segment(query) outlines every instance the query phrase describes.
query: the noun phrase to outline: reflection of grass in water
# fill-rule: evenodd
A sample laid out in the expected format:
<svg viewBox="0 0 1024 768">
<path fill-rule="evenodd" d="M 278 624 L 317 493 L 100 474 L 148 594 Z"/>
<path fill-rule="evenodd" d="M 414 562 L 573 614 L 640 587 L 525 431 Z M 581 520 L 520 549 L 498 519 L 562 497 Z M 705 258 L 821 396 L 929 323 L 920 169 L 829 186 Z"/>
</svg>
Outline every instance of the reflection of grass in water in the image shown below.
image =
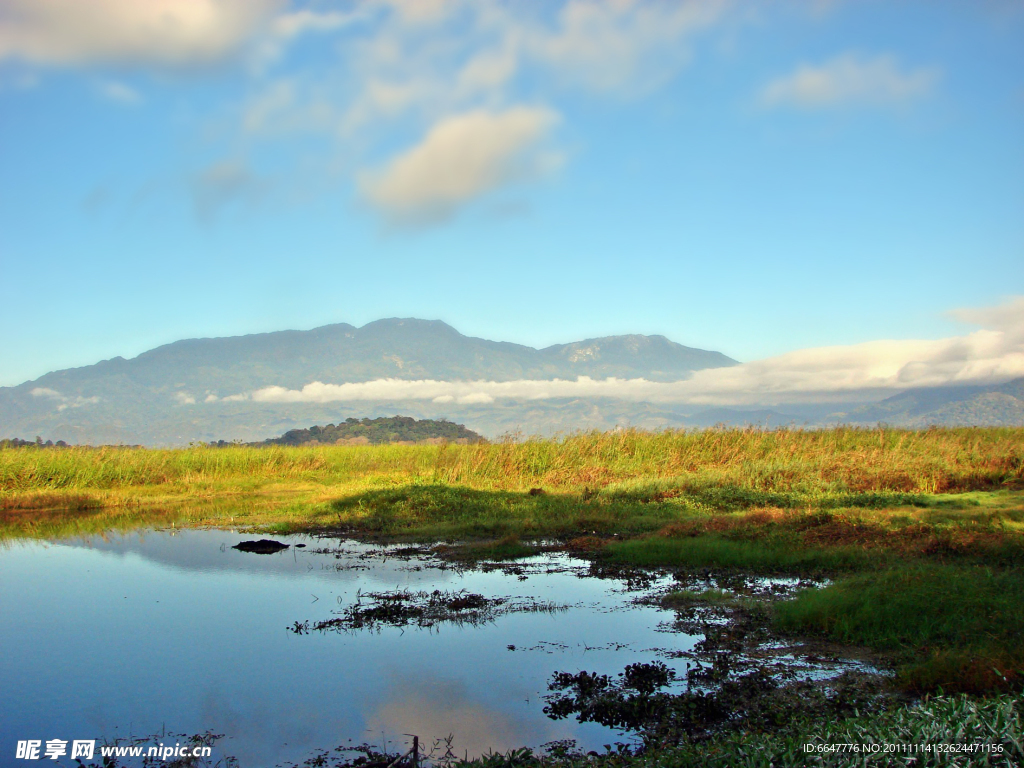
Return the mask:
<svg viewBox="0 0 1024 768">
<path fill-rule="evenodd" d="M 141 504 L 110 507 L 87 506 L 78 508 L 16 509 L 0 510 L 0 542 L 21 538 L 56 539 L 102 534 L 109 531 L 126 532 L 146 527 L 195 527 L 207 525 L 244 526 L 248 520 L 263 514 L 275 506 L 274 500 L 258 499 L 213 499 L 205 501 L 198 499 L 188 503 L 166 504 Z"/>
</svg>

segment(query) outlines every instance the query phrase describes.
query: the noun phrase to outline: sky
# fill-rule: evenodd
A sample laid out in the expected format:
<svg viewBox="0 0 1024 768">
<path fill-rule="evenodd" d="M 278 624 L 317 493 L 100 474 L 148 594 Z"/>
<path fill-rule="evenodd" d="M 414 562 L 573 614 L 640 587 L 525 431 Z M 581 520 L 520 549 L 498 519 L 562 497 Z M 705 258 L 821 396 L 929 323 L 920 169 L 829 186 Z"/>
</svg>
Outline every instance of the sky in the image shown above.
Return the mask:
<svg viewBox="0 0 1024 768">
<path fill-rule="evenodd" d="M 750 363 L 714 386 L 750 387 L 824 365 L 847 384 L 875 379 L 933 383 L 1024 375 L 1024 6 L 1024 2 L 572 0 L 566 2 L 233 0 L 0 0 L 0 302 L 0 386 L 15 385 L 52 370 L 124 357 L 182 338 L 224 336 L 402 316 L 444 320 L 466 334 L 539 347 L 612 334 L 658 334 Z"/>
</svg>

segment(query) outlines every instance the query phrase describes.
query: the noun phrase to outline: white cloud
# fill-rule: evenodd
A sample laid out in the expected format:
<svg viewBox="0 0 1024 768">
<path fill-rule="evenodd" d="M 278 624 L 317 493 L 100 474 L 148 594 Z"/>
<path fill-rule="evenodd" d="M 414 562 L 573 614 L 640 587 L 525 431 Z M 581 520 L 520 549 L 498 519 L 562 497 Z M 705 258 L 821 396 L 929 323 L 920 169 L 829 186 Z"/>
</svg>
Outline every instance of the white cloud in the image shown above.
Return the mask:
<svg viewBox="0 0 1024 768">
<path fill-rule="evenodd" d="M 0 16 L 0 59 L 13 58 L 46 65 L 129 65 L 167 69 L 192 69 L 220 61 L 240 51 L 253 36 L 266 27 L 272 16 L 281 9 L 284 0 L 87 0 L 5 0 Z"/>
<path fill-rule="evenodd" d="M 348 26 L 362 17 L 359 13 L 326 12 L 320 13 L 306 9 L 282 14 L 274 19 L 271 25 L 272 32 L 279 38 L 291 40 L 308 31 L 324 32 L 336 30 Z"/>
<path fill-rule="evenodd" d="M 197 218 L 204 223 L 211 223 L 225 206 L 235 201 L 246 200 L 251 202 L 257 200 L 267 187 L 267 182 L 254 174 L 245 162 L 237 160 L 225 160 L 213 164 L 194 175 L 190 182 L 190 189 Z"/>
<path fill-rule="evenodd" d="M 250 61 L 254 72 L 260 73 L 280 59 L 287 49 L 291 45 L 301 36 L 309 32 L 328 33 L 348 26 L 364 17 L 366 3 L 351 12 L 328 11 L 318 12 L 307 8 L 278 14 L 258 30 L 252 43 L 252 55 Z"/>
<path fill-rule="evenodd" d="M 1024 346 L 1012 343 L 1005 333 L 994 331 L 980 331 L 966 336 L 930 341 L 878 341 L 854 345 L 801 350 L 731 368 L 700 371 L 687 381 L 685 388 L 692 402 L 727 403 L 775 402 L 790 399 L 829 399 L 834 396 L 922 387 L 1004 380 L 1024 375 Z"/>
<path fill-rule="evenodd" d="M 57 410 L 62 411 L 68 408 L 76 408 L 101 402 L 99 396 L 84 397 L 80 396 L 68 397 L 53 389 L 42 387 L 37 387 L 30 390 L 30 395 L 34 397 L 45 397 L 54 401 L 57 405 Z"/>
<path fill-rule="evenodd" d="M 554 29 L 531 27 L 521 35 L 523 52 L 548 67 L 553 75 L 563 81 L 597 90 L 645 89 L 659 83 L 677 70 L 690 56 L 684 43 L 686 36 L 716 21 L 727 4 L 718 0 L 700 0 L 696 2 L 645 2 L 641 0 L 610 0 L 603 2 L 588 0 L 570 0 L 562 9 Z"/>
<path fill-rule="evenodd" d="M 286 81 L 271 80 L 254 89 L 237 111 L 240 128 L 250 137 L 278 138 L 288 133 L 319 132 L 336 142 L 331 168 L 363 168 L 356 173 L 360 197 L 393 222 L 422 224 L 444 220 L 466 201 L 514 180 L 537 180 L 563 159 L 559 153 L 520 152 L 549 131 L 552 108 L 514 106 L 523 100 L 520 85 L 528 84 L 531 102 L 538 105 L 572 88 L 633 97 L 649 91 L 674 75 L 689 59 L 689 38 L 721 17 L 727 0 L 677 0 L 669 3 L 640 0 L 570 0 L 556 4 L 497 3 L 472 0 L 367 0 L 346 13 L 295 11 L 275 17 L 255 48 L 275 51 L 263 58 L 273 60 L 300 31 L 346 29 L 335 63 L 302 68 Z M 489 154 L 447 162 L 454 148 L 440 146 L 447 133 L 476 120 L 480 139 L 492 128 L 481 124 L 484 117 L 504 120 Z M 423 132 L 422 143 L 371 169 L 364 159 L 383 146 L 407 141 L 409 128 Z M 515 114 L 534 110 L 525 136 L 508 136 Z M 446 165 L 429 186 L 424 180 L 440 163 Z"/>
<path fill-rule="evenodd" d="M 1004 332 L 1012 339 L 1021 340 L 1024 335 L 1024 296 L 1009 299 L 1003 303 L 994 307 L 976 308 L 964 308 L 953 310 L 950 314 L 958 320 L 985 328 Z"/>
<path fill-rule="evenodd" d="M 142 98 L 140 93 L 126 84 L 115 81 L 107 81 L 99 84 L 98 89 L 100 94 L 106 99 L 123 104 L 136 104 L 141 102 Z"/>
<path fill-rule="evenodd" d="M 0 60 L 20 60 L 34 66 L 162 71 L 203 71 L 223 61 L 245 64 L 253 86 L 230 114 L 243 139 L 233 144 L 232 155 L 251 150 L 253 139 L 277 139 L 289 133 L 318 132 L 334 142 L 333 155 L 316 170 L 329 174 L 363 168 L 358 185 L 363 198 L 394 221 L 441 221 L 466 201 L 515 180 L 536 179 L 561 161 L 560 154 L 538 152 L 536 144 L 549 132 L 556 112 L 550 108 L 514 106 L 522 101 L 519 85 L 528 84 L 531 103 L 539 104 L 571 88 L 633 96 L 648 91 L 677 73 L 689 57 L 689 39 L 721 17 L 729 0 L 566 0 L 557 4 L 479 2 L 475 0 L 365 0 L 353 4 L 306 3 L 299 0 L 0 0 Z M 249 180 L 214 176 L 212 167 L 197 175 L 192 186 L 197 208 L 206 219 Z M 295 42 L 307 34 L 337 35 L 336 60 L 310 57 L 298 61 L 286 80 L 271 71 Z M 409 127 L 424 133 L 423 143 L 369 171 L 365 158 L 382 147 L 407 140 Z M 471 133 L 468 146 L 479 151 L 448 169 L 453 147 L 444 140 L 462 130 Z M 139 101 L 139 93 L 119 81 L 99 85 L 103 96 L 124 103 Z M 444 163 L 436 193 L 427 189 L 423 178 Z M 496 133 L 491 144 L 485 142 L 492 128 Z"/>
<path fill-rule="evenodd" d="M 787 105 L 808 108 L 820 108 L 850 105 L 886 105 L 899 104 L 928 93 L 939 78 L 938 70 L 931 68 L 903 71 L 893 56 L 881 55 L 871 58 L 855 54 L 845 54 L 819 66 L 804 64 L 791 74 L 772 81 L 761 91 L 761 103 L 767 106 Z"/>
<path fill-rule="evenodd" d="M 850 399 L 871 400 L 906 388 L 1003 381 L 1024 375 L 1024 297 L 1017 297 L 998 307 L 976 310 L 959 310 L 957 314 L 973 321 L 990 323 L 994 326 L 967 335 L 935 340 L 882 340 L 853 345 L 805 349 L 732 367 L 701 370 L 683 381 L 665 383 L 636 379 L 593 379 L 581 376 L 575 380 L 458 381 L 382 379 L 366 382 L 336 384 L 313 382 L 298 390 L 270 387 L 224 399 L 246 399 L 263 403 L 317 403 L 377 400 L 430 400 L 436 403 L 489 403 L 502 398 L 537 399 L 580 397 L 606 397 L 640 401 L 703 404 L 747 404 Z"/>
<path fill-rule="evenodd" d="M 558 164 L 558 159 L 541 151 L 539 145 L 559 118 L 548 109 L 519 106 L 500 112 L 475 111 L 447 118 L 436 124 L 419 144 L 393 160 L 383 170 L 363 175 L 360 185 L 363 196 L 395 220 L 414 223 L 440 219 L 451 215 L 459 206 L 508 183 L 534 178 Z"/>
<path fill-rule="evenodd" d="M 243 106 L 241 121 L 242 129 L 246 134 L 271 136 L 302 132 L 321 132 L 330 130 L 341 121 L 339 112 L 328 97 L 315 93 L 298 78 L 280 78 L 269 82 Z"/>
<path fill-rule="evenodd" d="M 528 79 L 549 96 L 561 90 L 577 88 L 635 96 L 667 81 L 689 58 L 688 38 L 720 18 L 727 3 L 723 0 L 648 2 L 644 0 L 572 0 L 559 4 L 494 3 L 456 0 L 437 4 L 384 2 L 375 4 L 380 11 L 367 26 L 369 33 L 348 46 L 348 69 L 354 76 L 355 95 L 349 101 L 343 126 L 347 131 L 409 117 L 409 113 L 432 123 L 442 116 L 475 109 L 494 109 L 514 101 L 509 92 L 518 80 Z"/>
<path fill-rule="evenodd" d="M 458 397 L 456 401 L 460 404 L 488 404 L 493 403 L 495 398 L 485 392 L 472 392 L 472 393 Z"/>
<path fill-rule="evenodd" d="M 191 405 L 197 403 L 194 397 L 188 393 L 179 391 L 174 393 L 174 400 L 181 405 Z"/>
</svg>

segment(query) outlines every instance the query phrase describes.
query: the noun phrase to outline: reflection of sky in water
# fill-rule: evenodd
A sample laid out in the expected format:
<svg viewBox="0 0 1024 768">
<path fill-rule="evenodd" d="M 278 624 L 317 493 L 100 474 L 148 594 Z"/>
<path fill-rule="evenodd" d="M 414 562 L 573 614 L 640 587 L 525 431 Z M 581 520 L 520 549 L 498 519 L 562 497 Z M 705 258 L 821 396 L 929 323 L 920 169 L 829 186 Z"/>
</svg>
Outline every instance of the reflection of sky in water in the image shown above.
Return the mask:
<svg viewBox="0 0 1024 768">
<path fill-rule="evenodd" d="M 499 571 L 459 573 L 431 568 L 413 570 L 416 560 L 358 560 L 369 569 L 336 569 L 354 560 L 310 552 L 323 544 L 304 537 L 279 537 L 311 546 L 266 556 L 238 552 L 229 547 L 248 536 L 222 531 L 145 532 L 52 544 L 20 541 L 0 551 L 0 689 L 0 754 L 13 756 L 16 739 L 91 738 L 210 730 L 228 735 L 223 746 L 246 766 L 272 765 L 278 760 L 301 760 L 313 750 L 346 743 L 407 741 L 401 734 L 416 733 L 426 740 L 454 733 L 457 752 L 479 753 L 574 737 L 582 747 L 597 749 L 622 737 L 597 725 L 547 719 L 541 712 L 547 681 L 555 670 L 617 672 L 630 662 L 654 660 L 653 647 L 689 648 L 689 637 L 655 632 L 665 613 L 628 604 L 631 596 L 614 591 L 618 582 L 579 577 L 574 572 L 531 573 L 525 581 Z M 560 614 L 517 613 L 477 628 L 442 625 L 440 629 L 296 635 L 285 629 L 297 620 L 321 620 L 355 599 L 355 593 L 394 588 L 471 590 L 489 596 L 526 596 L 576 607 Z M 546 642 L 569 646 L 552 653 L 522 650 Z M 624 650 L 592 649 L 613 642 L 630 644 Z"/>
</svg>

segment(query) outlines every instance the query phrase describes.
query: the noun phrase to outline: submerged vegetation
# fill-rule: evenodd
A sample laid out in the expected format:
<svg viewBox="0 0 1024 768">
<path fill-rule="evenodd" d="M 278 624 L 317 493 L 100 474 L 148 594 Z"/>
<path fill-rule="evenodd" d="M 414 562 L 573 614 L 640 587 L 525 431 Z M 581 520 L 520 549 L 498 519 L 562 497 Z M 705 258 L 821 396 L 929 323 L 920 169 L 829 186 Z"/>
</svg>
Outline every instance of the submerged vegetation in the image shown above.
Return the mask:
<svg viewBox="0 0 1024 768">
<path fill-rule="evenodd" d="M 1024 428 L 899 430 L 840 428 L 820 431 L 725 430 L 649 433 L 633 430 L 494 444 L 188 448 L 181 450 L 0 448 L 0 537 L 72 535 L 135 525 L 226 525 L 276 533 L 306 531 L 428 543 L 440 557 L 459 560 L 512 559 L 554 547 L 580 553 L 600 568 L 673 568 L 679 573 L 738 572 L 812 577 L 818 581 L 784 599 L 763 601 L 721 590 L 679 590 L 663 597 L 663 606 L 684 611 L 697 604 L 740 613 L 755 609 L 775 632 L 865 648 L 896 672 L 892 688 L 902 696 L 941 695 L 911 707 L 899 706 L 869 715 L 827 697 L 783 729 L 749 722 L 747 730 L 722 732 L 714 727 L 718 701 L 674 698 L 624 682 L 565 678 L 560 706 L 565 714 L 593 711 L 594 700 L 626 691 L 635 699 L 613 717 L 641 714 L 661 727 L 680 718 L 664 714 L 685 705 L 691 718 L 702 712 L 709 724 L 699 745 L 676 737 L 664 755 L 666 765 L 853 765 L 855 756 L 813 756 L 799 751 L 810 732 L 820 741 L 914 741 L 942 734 L 928 718 L 962 718 L 964 733 L 987 733 L 993 717 L 1017 740 L 1005 748 L 1020 754 L 1020 692 L 1024 674 Z M 482 606 L 448 606 L 449 595 L 375 599 L 346 618 L 422 622 L 434 609 L 469 615 Z M 779 695 L 773 683 L 750 677 L 739 679 L 763 687 L 763 702 Z M 584 758 L 565 752 L 542 760 L 575 764 Z M 981 764 L 1011 764 L 990 754 Z M 950 694 L 989 695 L 980 701 Z M 521 764 L 541 759 L 523 752 Z"/>
</svg>

